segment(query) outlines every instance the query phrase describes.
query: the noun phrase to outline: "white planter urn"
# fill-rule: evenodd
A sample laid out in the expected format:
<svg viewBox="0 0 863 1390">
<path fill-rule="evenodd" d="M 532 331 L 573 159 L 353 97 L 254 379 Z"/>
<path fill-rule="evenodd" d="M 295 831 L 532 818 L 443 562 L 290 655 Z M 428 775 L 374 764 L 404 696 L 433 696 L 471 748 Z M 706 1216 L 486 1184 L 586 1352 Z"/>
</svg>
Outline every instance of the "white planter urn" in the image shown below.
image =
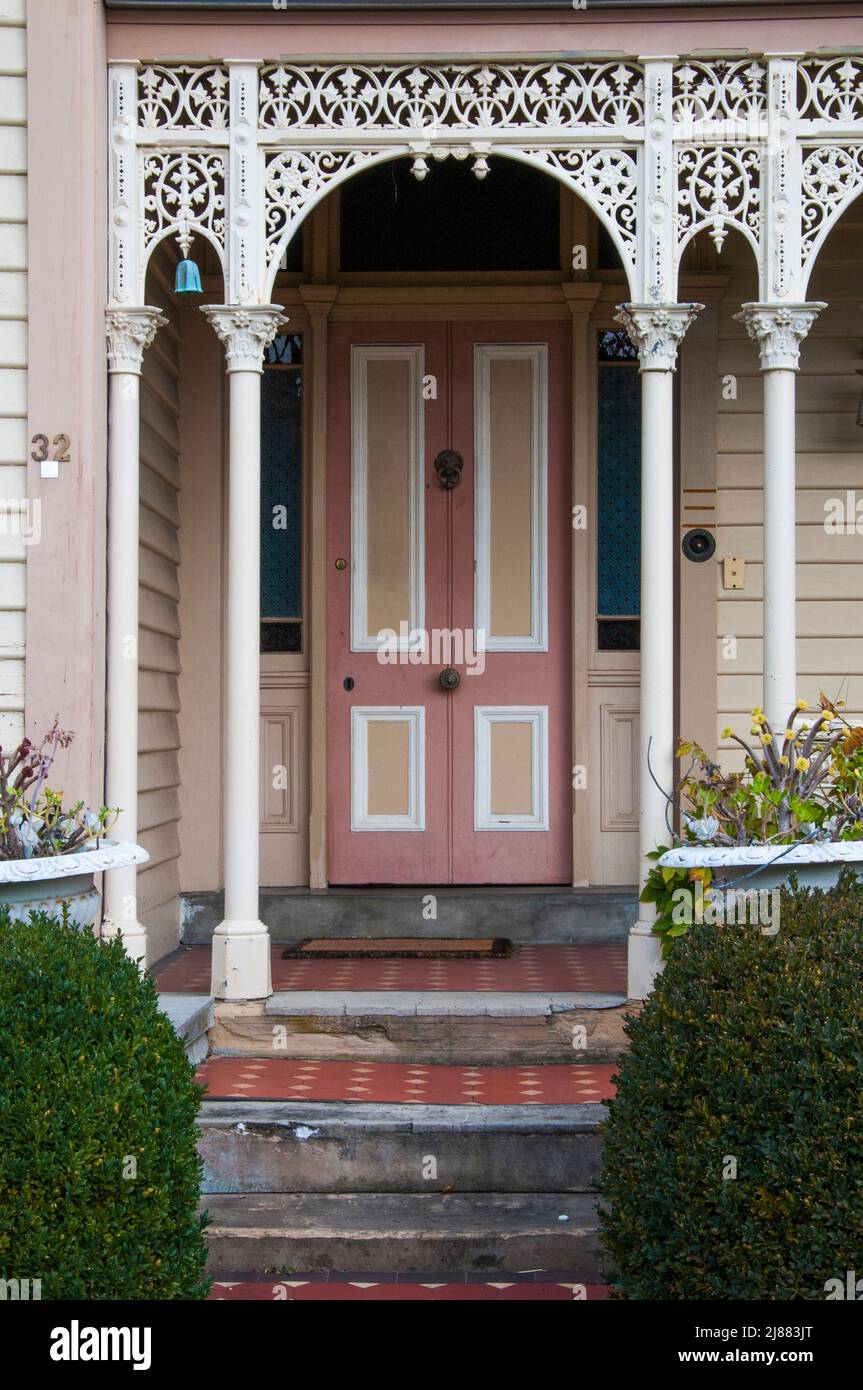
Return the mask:
<svg viewBox="0 0 863 1390">
<path fill-rule="evenodd" d="M 858 875 L 863 875 L 863 840 L 856 841 L 798 842 L 792 845 L 760 844 L 745 846 L 721 847 L 692 844 L 673 849 L 662 855 L 658 862 L 660 866 L 672 868 L 711 868 L 715 879 L 730 888 L 740 887 L 745 890 L 768 890 L 782 885 L 793 871 L 801 887 L 827 889 L 833 886 L 844 867 L 855 867 Z"/>
<path fill-rule="evenodd" d="M 26 924 L 32 911 L 59 915 L 65 905 L 70 920 L 83 929 L 92 926 L 98 912 L 100 895 L 94 884 L 94 874 L 148 861 L 149 853 L 137 844 L 102 838 L 99 845 L 66 855 L 0 861 L 0 904 L 8 908 L 13 919 Z"/>
</svg>

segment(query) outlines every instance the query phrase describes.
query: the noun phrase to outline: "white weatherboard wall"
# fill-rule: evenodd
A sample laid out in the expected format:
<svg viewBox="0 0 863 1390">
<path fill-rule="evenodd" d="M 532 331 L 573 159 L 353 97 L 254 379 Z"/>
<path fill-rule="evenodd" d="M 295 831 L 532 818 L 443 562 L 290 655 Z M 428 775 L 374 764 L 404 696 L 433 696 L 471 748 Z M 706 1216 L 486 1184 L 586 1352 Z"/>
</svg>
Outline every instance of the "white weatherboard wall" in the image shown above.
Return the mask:
<svg viewBox="0 0 863 1390">
<path fill-rule="evenodd" d="M 22 737 L 24 722 L 25 555 L 24 530 L 39 522 L 26 514 L 27 476 L 27 110 L 25 0 L 0 0 L 0 743 L 7 745 Z"/>
<path fill-rule="evenodd" d="M 863 260 L 860 250 L 863 227 L 863 203 L 857 201 L 846 213 L 823 246 L 806 298 L 828 302 L 802 346 L 797 386 L 797 662 L 799 695 L 813 702 L 821 691 L 846 700 L 849 713 L 859 718 L 863 710 L 863 429 L 855 422 L 863 381 L 856 371 L 863 368 Z M 742 299 L 754 299 L 752 268 L 741 243 L 732 238 L 720 265 L 731 274 L 720 312 L 719 374 L 737 377 L 737 400 L 723 400 L 718 382 L 718 557 L 737 554 L 746 560 L 745 589 L 725 592 L 718 564 L 717 646 L 718 736 L 726 725 L 748 737 L 750 708 L 762 702 L 762 437 L 762 384 L 756 347 L 733 317 Z M 832 498 L 844 499 L 850 489 L 859 504 L 858 528 L 839 535 L 825 532 L 825 504 Z M 742 766 L 742 754 L 717 737 L 727 766 Z M 727 636 L 736 637 L 736 658 L 725 658 Z"/>
<path fill-rule="evenodd" d="M 161 255 L 150 271 L 149 301 L 159 305 L 168 320 L 144 355 L 140 402 L 139 751 L 138 841 L 149 851 L 151 861 L 138 872 L 138 919 L 147 927 L 147 960 L 152 964 L 177 946 L 179 926 L 179 823 L 180 819 L 179 650 L 179 540 L 180 436 L 179 429 L 180 329 L 174 296 L 161 269 Z"/>
</svg>

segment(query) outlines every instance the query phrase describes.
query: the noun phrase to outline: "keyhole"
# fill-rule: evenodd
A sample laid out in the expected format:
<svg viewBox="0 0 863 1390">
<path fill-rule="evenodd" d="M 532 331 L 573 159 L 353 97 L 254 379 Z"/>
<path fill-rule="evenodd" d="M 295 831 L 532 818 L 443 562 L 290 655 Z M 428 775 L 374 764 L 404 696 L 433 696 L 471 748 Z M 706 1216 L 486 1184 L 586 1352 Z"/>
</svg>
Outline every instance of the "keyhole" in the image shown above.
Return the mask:
<svg viewBox="0 0 863 1390">
<path fill-rule="evenodd" d="M 355 684 L 355 679 L 349 676 L 344 679 L 343 684 L 344 690 L 348 692 L 353 691 Z"/>
</svg>

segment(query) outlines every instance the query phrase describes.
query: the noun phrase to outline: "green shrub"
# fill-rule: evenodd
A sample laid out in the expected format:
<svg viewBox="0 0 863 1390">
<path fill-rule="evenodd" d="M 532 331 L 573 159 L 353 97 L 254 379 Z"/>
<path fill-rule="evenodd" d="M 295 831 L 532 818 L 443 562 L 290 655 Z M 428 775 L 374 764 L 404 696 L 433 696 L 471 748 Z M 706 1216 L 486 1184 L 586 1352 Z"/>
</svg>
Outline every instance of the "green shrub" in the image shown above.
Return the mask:
<svg viewBox="0 0 863 1390">
<path fill-rule="evenodd" d="M 847 872 L 829 893 L 782 889 L 780 933 L 769 938 L 752 926 L 695 925 L 677 943 L 653 994 L 627 1028 L 631 1046 L 621 1065 L 618 1091 L 604 1129 L 603 1234 L 618 1292 L 629 1299 L 824 1299 L 826 1282 L 863 1269 L 863 887 Z"/>
<path fill-rule="evenodd" d="M 104 942 L 44 914 L 33 914 L 27 927 L 9 921 L 7 910 L 0 908 L 0 1278 L 41 1280 L 43 1299 L 188 1299 L 206 1297 L 204 1221 L 197 1213 L 200 1173 L 194 1124 L 201 1093 L 179 1040 L 157 1005 L 156 990 L 116 942 Z"/>
</svg>

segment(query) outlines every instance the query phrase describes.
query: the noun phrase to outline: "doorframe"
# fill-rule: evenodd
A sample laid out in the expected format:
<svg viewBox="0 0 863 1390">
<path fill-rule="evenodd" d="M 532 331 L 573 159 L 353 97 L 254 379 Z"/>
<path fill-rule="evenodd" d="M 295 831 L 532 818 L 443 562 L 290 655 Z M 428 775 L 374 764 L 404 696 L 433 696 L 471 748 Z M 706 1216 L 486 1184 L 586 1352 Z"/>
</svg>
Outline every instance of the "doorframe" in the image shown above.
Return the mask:
<svg viewBox="0 0 863 1390">
<path fill-rule="evenodd" d="M 485 322 L 547 319 L 571 323 L 571 505 L 586 503 L 592 509 L 595 492 L 595 352 L 591 349 L 599 315 L 620 296 L 618 283 L 582 280 L 539 285 L 512 284 L 504 277 L 495 285 L 346 286 L 331 284 L 301 285 L 275 296 L 289 314 L 295 305 L 309 321 L 310 346 L 308 375 L 309 559 L 310 582 L 308 604 L 310 709 L 308 754 L 309 814 L 309 887 L 320 890 L 328 887 L 326 767 L 326 610 L 328 577 L 325 554 L 328 393 L 327 378 L 329 324 L 365 320 L 387 322 L 481 320 Z M 592 622 L 591 544 L 586 532 L 572 532 L 570 576 L 572 587 L 570 696 L 574 762 L 590 762 L 589 676 Z M 572 839 L 573 887 L 590 884 L 591 797 L 572 790 Z M 574 408 L 583 399 L 584 410 Z"/>
</svg>

